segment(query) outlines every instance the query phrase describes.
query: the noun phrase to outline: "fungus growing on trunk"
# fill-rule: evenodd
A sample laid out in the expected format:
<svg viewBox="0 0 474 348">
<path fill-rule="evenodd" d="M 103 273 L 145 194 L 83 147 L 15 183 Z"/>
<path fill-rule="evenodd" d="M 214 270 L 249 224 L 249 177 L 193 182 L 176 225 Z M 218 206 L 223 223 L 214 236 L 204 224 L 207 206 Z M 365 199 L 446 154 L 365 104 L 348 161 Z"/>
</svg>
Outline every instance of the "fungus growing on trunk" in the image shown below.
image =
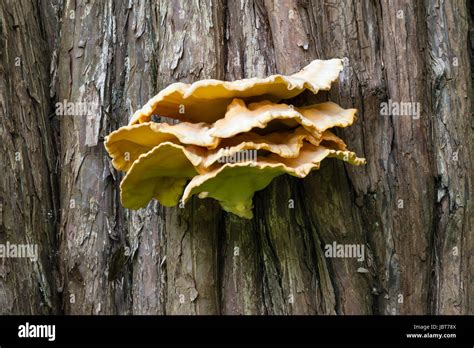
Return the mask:
<svg viewBox="0 0 474 348">
<path fill-rule="evenodd" d="M 297 95 L 306 90 L 316 93 L 320 90 L 328 90 L 342 69 L 341 59 L 333 59 L 326 61 L 315 60 L 301 71 L 290 76 L 275 75 L 262 79 L 256 78 L 227 82 L 215 80 L 204 80 L 191 84 L 175 83 L 162 91 L 134 114 L 129 126 L 125 126 L 111 133 L 106 139 L 105 146 L 116 169 L 127 172 L 121 184 L 121 200 L 125 208 L 136 209 L 145 207 L 153 197 L 166 207 L 188 201 L 195 193 L 201 198 L 209 197 L 218 200 L 223 209 L 244 218 L 252 218 L 252 199 L 255 192 L 264 188 L 276 177 L 286 173 L 303 179 L 312 169 L 318 169 L 322 160 L 327 157 L 334 157 L 356 166 L 366 162 L 348 150 L 344 141 L 328 130 L 334 127 L 348 127 L 355 121 L 356 109 L 344 109 L 332 102 L 301 106 L 294 106 L 281 102 Z M 176 124 L 158 123 L 150 121 L 152 114 L 168 117 L 184 121 Z"/>
</svg>

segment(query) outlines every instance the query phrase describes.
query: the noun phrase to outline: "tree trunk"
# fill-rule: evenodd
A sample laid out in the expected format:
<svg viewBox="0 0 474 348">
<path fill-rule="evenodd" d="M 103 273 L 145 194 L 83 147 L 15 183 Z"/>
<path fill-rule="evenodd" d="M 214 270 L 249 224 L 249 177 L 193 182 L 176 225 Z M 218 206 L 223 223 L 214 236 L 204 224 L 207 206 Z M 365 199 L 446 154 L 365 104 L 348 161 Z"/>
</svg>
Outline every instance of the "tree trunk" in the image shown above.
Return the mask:
<svg viewBox="0 0 474 348">
<path fill-rule="evenodd" d="M 468 38 L 473 16 L 465 1 L 330 1 L 265 0 L 125 1 L 67 1 L 17 2 L 12 0 L 0 3 L 0 112 L 1 128 L 0 243 L 30 243 L 39 245 L 39 261 L 9 258 L 0 259 L 0 313 L 131 314 L 474 314 L 474 249 L 472 77 L 472 43 Z M 365 166 L 355 167 L 330 159 L 304 180 L 282 176 L 254 197 L 254 219 L 245 220 L 222 211 L 214 201 L 194 198 L 184 207 L 164 208 L 154 201 L 140 211 L 128 211 L 120 205 L 119 184 L 122 177 L 112 166 L 103 145 L 105 135 L 129 122 L 130 116 L 152 96 L 174 81 L 191 82 L 207 78 L 230 80 L 296 72 L 314 59 L 346 58 L 343 73 L 328 93 L 299 96 L 299 100 L 331 100 L 346 108 L 358 108 L 358 120 L 353 126 L 337 132 L 357 154 L 368 159 Z M 325 257 L 325 244 L 364 244 L 365 260 Z M 420 103 L 420 117 L 381 116 L 381 102 Z M 68 104 L 88 106 L 90 113 L 66 112 Z"/>
<path fill-rule="evenodd" d="M 38 257 L 37 263 L 27 258 L 5 257 L 0 258 L 0 312 L 7 314 L 52 314 L 60 312 L 58 288 L 58 270 L 57 237 L 56 228 L 59 208 L 58 201 L 57 176 L 59 167 L 56 143 L 53 133 L 54 122 L 50 116 L 52 108 L 49 89 L 49 67 L 51 55 L 45 33 L 48 22 L 44 21 L 37 3 L 29 2 L 1 1 L 0 6 L 0 168 L 2 175 L 0 182 L 0 245 L 33 245 L 37 247 Z"/>
</svg>

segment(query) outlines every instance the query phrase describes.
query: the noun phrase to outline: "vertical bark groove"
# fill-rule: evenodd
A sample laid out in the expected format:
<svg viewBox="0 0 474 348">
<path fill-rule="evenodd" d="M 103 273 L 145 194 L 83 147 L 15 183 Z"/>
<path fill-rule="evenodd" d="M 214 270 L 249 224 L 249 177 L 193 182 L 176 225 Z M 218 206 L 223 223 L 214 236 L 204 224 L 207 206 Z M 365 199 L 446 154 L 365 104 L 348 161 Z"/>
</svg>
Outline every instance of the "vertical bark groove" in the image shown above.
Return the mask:
<svg viewBox="0 0 474 348">
<path fill-rule="evenodd" d="M 0 169 L 3 174 L 0 183 L 1 220 L 0 235 L 0 245 L 22 245 L 27 244 L 37 249 L 37 260 L 26 258 L 0 258 L 0 312 L 7 314 L 23 313 L 28 314 L 54 314 L 60 311 L 56 280 L 58 276 L 55 224 L 56 220 L 57 191 L 53 170 L 56 160 L 56 149 L 53 141 L 54 137 L 49 118 L 52 108 L 49 96 L 49 82 L 48 65 L 50 56 L 37 3 L 7 1 L 0 3 L 0 134 L 1 140 Z"/>
</svg>

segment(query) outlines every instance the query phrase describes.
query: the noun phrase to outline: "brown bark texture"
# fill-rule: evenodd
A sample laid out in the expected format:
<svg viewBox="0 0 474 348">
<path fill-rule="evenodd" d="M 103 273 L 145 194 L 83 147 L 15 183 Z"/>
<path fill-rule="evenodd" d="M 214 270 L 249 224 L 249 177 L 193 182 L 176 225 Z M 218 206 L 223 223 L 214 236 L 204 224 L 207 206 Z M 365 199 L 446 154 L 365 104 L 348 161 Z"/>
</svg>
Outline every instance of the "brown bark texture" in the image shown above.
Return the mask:
<svg viewBox="0 0 474 348">
<path fill-rule="evenodd" d="M 474 34 L 470 1 L 402 0 L 363 1 L 337 0 L 196 0 L 188 1 L 100 0 L 57 0 L 26 1 L 0 0 L 0 242 L 38 245 L 38 259 L 0 258 L 0 314 L 474 314 L 474 136 L 472 72 Z M 365 166 L 355 167 L 330 159 L 303 180 L 282 175 L 254 197 L 254 219 L 246 220 L 224 212 L 213 200 L 194 198 L 184 207 L 164 208 L 153 200 L 146 209 L 128 211 L 120 205 L 119 185 L 123 175 L 114 169 L 104 148 L 104 136 L 128 122 L 132 114 L 154 95 L 173 82 L 191 82 L 208 78 L 228 80 L 294 73 L 315 59 L 344 58 L 344 70 L 329 92 L 298 96 L 299 100 L 331 100 L 346 108 L 358 108 L 358 121 L 351 127 L 336 131 L 356 153 L 368 160 Z M 325 246 L 332 243 L 364 245 L 365 259 L 325 257 Z M 381 116 L 381 105 L 389 101 L 420 106 L 419 116 Z M 58 112 L 58 104 L 67 104 L 88 106 L 89 114 Z"/>
</svg>

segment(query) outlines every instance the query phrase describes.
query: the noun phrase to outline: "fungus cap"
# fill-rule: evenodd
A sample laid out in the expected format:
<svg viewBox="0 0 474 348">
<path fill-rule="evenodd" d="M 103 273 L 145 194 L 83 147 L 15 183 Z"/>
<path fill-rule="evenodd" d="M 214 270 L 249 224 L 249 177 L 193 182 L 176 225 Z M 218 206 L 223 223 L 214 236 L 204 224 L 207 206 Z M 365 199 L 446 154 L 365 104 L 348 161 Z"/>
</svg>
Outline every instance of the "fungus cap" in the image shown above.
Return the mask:
<svg viewBox="0 0 474 348">
<path fill-rule="evenodd" d="M 145 123 L 122 127 L 108 135 L 105 140 L 105 147 L 112 159 L 112 164 L 117 170 L 124 171 L 128 171 L 132 164 L 140 155 L 149 151 L 158 145 L 164 142 L 169 142 L 214 147 L 218 145 L 219 139 L 209 135 L 210 127 L 204 123 L 199 123 L 193 124 L 184 122 L 172 125 L 165 123 L 159 123 L 149 122 Z"/>
<path fill-rule="evenodd" d="M 356 109 L 344 109 L 332 102 L 327 102 L 299 108 L 284 104 L 278 104 L 267 101 L 252 103 L 247 106 L 241 99 L 234 99 L 227 109 L 225 117 L 215 122 L 210 130 L 210 135 L 219 138 L 229 138 L 237 134 L 249 131 L 255 128 L 265 129 L 271 122 L 280 121 L 288 127 L 300 125 L 307 129 L 313 136 L 318 137 L 326 130 L 333 127 L 346 127 L 351 125 L 356 119 Z"/>
<path fill-rule="evenodd" d="M 195 176 L 186 187 L 183 196 L 183 202 L 187 202 L 193 194 L 199 194 L 200 199 L 210 197 L 218 200 L 224 210 L 250 220 L 253 216 L 252 209 L 253 205 L 252 199 L 255 192 L 263 189 L 276 177 L 286 173 L 303 179 L 312 169 L 318 169 L 322 160 L 327 157 L 335 157 L 355 165 L 364 164 L 365 160 L 356 156 L 354 152 L 331 149 L 323 146 L 316 146 L 306 143 L 297 158 L 282 158 L 276 155 L 258 158 L 256 163 L 241 162 L 237 163 L 228 163 L 208 173 Z"/>
<path fill-rule="evenodd" d="M 223 139 L 236 138 L 232 140 L 226 140 L 225 143 L 231 143 L 233 147 L 239 142 L 255 142 L 256 135 L 251 130 L 268 128 L 269 124 L 273 122 L 281 122 L 274 127 L 275 138 L 280 131 L 287 131 L 298 126 L 302 125 L 313 138 L 308 140 L 320 139 L 326 130 L 333 127 L 345 127 L 351 125 L 355 119 L 356 109 L 344 109 L 331 102 L 322 103 L 300 108 L 295 108 L 285 104 L 277 104 L 266 101 L 253 103 L 248 106 L 240 99 L 234 99 L 227 109 L 225 117 L 210 125 L 206 123 L 194 123 L 182 122 L 174 125 L 150 122 L 123 127 L 113 132 L 106 138 L 105 147 L 113 159 L 112 163 L 117 170 L 127 171 L 138 156 L 150 150 L 155 146 L 166 141 L 199 146 L 211 149 L 219 149 L 230 145 L 220 145 Z M 265 149 L 264 140 L 260 140 L 261 148 Z M 281 156 L 286 157 L 282 152 Z M 271 137 L 267 140 L 272 141 Z M 289 139 L 293 139 L 290 135 Z"/>
<path fill-rule="evenodd" d="M 299 72 L 289 76 L 281 75 L 273 75 L 266 78 L 253 78 L 238 80 L 230 82 L 212 79 L 202 80 L 189 84 L 179 82 L 171 85 L 160 92 L 132 116 L 130 125 L 148 122 L 153 114 L 190 122 L 204 122 L 211 123 L 223 117 L 228 104 L 235 98 L 249 98 L 253 100 L 266 100 L 277 102 L 283 99 L 293 98 L 308 88 L 314 94 L 321 90 L 329 90 L 332 82 L 336 80 L 343 67 L 342 59 L 333 59 L 329 60 L 315 60 Z"/>
<path fill-rule="evenodd" d="M 126 208 L 133 209 L 138 209 L 146 206 L 152 198 L 156 198 L 163 206 L 173 206 L 177 204 L 187 181 L 197 174 L 192 163 L 192 154 L 186 153 L 181 145 L 176 144 L 169 142 L 164 142 L 157 146 L 147 153 L 140 155 L 138 159 L 134 161 L 130 169 L 120 185 L 122 205 Z"/>
</svg>

